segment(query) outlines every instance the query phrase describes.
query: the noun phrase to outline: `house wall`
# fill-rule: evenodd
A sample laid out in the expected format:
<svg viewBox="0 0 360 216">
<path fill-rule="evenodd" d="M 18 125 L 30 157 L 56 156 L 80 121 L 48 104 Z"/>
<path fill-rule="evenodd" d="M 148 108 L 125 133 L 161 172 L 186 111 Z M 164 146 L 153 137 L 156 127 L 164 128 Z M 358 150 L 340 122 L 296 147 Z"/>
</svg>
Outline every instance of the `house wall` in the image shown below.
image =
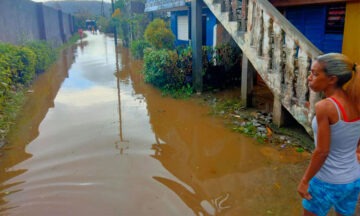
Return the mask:
<svg viewBox="0 0 360 216">
<path fill-rule="evenodd" d="M 270 1 L 273 5 L 277 7 L 282 6 L 292 6 L 297 5 L 316 4 L 320 4 L 337 3 L 342 3 L 347 2 L 356 1 L 358 0 L 270 0 Z"/>
<path fill-rule="evenodd" d="M 175 36 L 175 45 L 177 46 L 186 45 L 190 44 L 189 43 L 188 39 L 187 41 L 182 40 L 178 40 L 178 30 L 177 25 L 178 27 L 177 17 L 180 16 L 188 16 L 190 18 L 189 12 L 187 11 L 173 11 L 175 12 L 171 12 L 171 16 L 170 21 L 171 29 Z M 191 29 L 189 24 L 189 33 L 190 34 L 190 29 Z M 189 39 L 191 36 L 189 35 Z"/>
<path fill-rule="evenodd" d="M 360 2 L 356 2 L 352 3 L 348 3 L 346 6 L 345 28 L 344 30 L 343 51 L 343 53 L 351 58 L 351 59 L 360 64 L 360 39 L 359 41 L 360 31 L 359 25 L 360 17 Z"/>
<path fill-rule="evenodd" d="M 217 23 L 216 18 L 211 12 L 208 8 L 204 8 L 203 11 L 203 17 L 205 14 L 206 18 L 206 46 L 213 46 L 214 44 L 214 27 Z M 174 34 L 176 38 L 175 43 L 176 46 L 183 45 L 188 45 L 190 41 L 178 40 L 177 37 L 178 34 L 177 29 L 177 17 L 179 16 L 183 16 L 187 15 L 190 19 L 191 15 L 188 10 L 184 11 L 185 10 L 181 11 L 175 11 L 171 12 L 171 19 L 170 21 L 171 25 L 171 29 Z M 189 38 L 191 38 L 191 30 L 190 32 L 191 26 L 191 21 L 189 21 Z"/>
<path fill-rule="evenodd" d="M 300 31 L 317 47 L 324 53 L 333 52 L 342 52 L 343 34 L 331 34 L 325 33 L 325 32 L 327 5 L 310 5 L 308 6 L 294 7 L 290 7 L 283 9 L 284 12 L 287 19 Z"/>
</svg>

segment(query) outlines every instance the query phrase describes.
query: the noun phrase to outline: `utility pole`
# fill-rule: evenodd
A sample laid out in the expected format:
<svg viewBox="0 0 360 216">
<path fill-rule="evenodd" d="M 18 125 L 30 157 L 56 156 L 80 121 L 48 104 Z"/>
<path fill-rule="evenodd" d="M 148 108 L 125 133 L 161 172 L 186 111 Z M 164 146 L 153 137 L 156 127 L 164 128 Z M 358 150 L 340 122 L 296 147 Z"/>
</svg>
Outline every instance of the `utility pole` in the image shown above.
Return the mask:
<svg viewBox="0 0 360 216">
<path fill-rule="evenodd" d="M 193 86 L 197 94 L 201 93 L 203 89 L 203 81 L 202 72 L 203 68 L 202 61 L 202 10 L 202 0 L 192 0 L 191 3 L 191 21 L 192 19 L 191 33 L 192 51 L 193 55 L 192 68 Z"/>
<path fill-rule="evenodd" d="M 101 7 L 101 11 L 100 15 L 104 17 L 105 17 L 104 8 L 104 0 L 102 0 Z"/>
<path fill-rule="evenodd" d="M 114 37 L 115 45 L 117 48 L 117 33 L 116 26 L 114 26 Z M 115 0 L 111 0 L 112 6 L 112 14 L 113 14 L 115 10 L 114 1 Z"/>
</svg>

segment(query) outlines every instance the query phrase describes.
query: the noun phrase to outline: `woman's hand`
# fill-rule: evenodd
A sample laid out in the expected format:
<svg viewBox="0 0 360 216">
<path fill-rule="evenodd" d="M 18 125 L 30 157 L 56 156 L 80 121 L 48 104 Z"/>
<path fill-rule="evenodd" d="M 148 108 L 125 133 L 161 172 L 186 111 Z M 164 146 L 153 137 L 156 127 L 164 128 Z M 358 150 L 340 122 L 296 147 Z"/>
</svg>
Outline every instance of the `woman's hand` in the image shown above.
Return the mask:
<svg viewBox="0 0 360 216">
<path fill-rule="evenodd" d="M 359 164 L 360 162 L 360 141 L 359 139 L 358 146 L 356 152 L 357 157 Z"/>
<path fill-rule="evenodd" d="M 298 184 L 298 189 L 297 189 L 300 196 L 305 199 L 309 200 L 312 199 L 312 198 L 308 191 L 309 185 L 310 184 L 303 182 L 305 181 L 301 181 L 299 185 Z"/>
</svg>

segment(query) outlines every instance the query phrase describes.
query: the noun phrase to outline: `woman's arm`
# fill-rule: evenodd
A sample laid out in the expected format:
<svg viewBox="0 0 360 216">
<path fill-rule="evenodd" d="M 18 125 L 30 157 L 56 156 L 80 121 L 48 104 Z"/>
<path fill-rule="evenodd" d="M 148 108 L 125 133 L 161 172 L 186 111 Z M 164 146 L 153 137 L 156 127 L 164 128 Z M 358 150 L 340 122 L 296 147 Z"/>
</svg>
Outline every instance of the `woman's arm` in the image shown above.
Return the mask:
<svg viewBox="0 0 360 216">
<path fill-rule="evenodd" d="M 315 175 L 320 169 L 323 165 L 329 153 L 330 149 L 330 123 L 328 114 L 330 105 L 329 107 L 328 101 L 324 100 L 317 103 L 315 107 L 317 124 L 318 126 L 318 130 L 316 140 L 317 138 L 317 145 L 312 155 L 310 163 L 308 166 L 298 187 L 298 191 L 301 196 L 306 199 L 312 199 L 308 191 L 309 182 Z"/>
<path fill-rule="evenodd" d="M 357 153 L 357 158 L 360 164 L 360 139 L 357 146 L 356 155 Z"/>
</svg>

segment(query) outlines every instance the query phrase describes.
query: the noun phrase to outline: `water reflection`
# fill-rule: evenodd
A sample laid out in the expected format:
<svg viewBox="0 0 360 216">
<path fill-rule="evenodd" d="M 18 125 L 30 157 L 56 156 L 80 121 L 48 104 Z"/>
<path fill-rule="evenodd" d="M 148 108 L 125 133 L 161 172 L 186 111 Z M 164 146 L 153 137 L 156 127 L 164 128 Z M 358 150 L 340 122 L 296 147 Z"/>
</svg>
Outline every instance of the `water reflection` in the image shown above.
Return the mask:
<svg viewBox="0 0 360 216">
<path fill-rule="evenodd" d="M 13 128 L 8 137 L 8 144 L 1 151 L 1 159 L 0 180 L 2 183 L 0 189 L 2 191 L 2 198 L 0 204 L 4 205 L 8 202 L 3 197 L 12 193 L 20 191 L 22 189 L 12 189 L 13 187 L 24 182 L 5 183 L 10 179 L 27 171 L 26 169 L 12 169 L 15 165 L 31 157 L 33 155 L 25 151 L 25 146 L 33 140 L 39 135 L 39 125 L 44 118 L 48 110 L 54 106 L 54 99 L 63 81 L 68 75 L 68 71 L 74 60 L 74 52 L 72 48 L 63 51 L 60 56 L 59 60 L 45 73 L 39 75 L 30 92 L 27 96 L 26 106 L 23 107 L 22 114 L 19 115 L 17 122 L 18 122 Z M 14 208 L 14 206 L 4 208 Z"/>
<path fill-rule="evenodd" d="M 142 65 L 138 62 L 127 59 L 122 60 L 132 65 L 137 69 L 123 71 L 130 74 L 135 94 L 144 95 L 146 102 L 151 124 L 155 135 L 155 142 L 150 148 L 156 152 L 151 156 L 159 161 L 175 178 L 166 178 L 162 176 L 153 176 L 153 178 L 176 193 L 195 215 L 236 215 L 240 213 L 250 215 L 262 215 L 268 212 L 278 215 L 288 215 L 297 214 L 300 210 L 298 197 L 295 191 L 298 175 L 302 172 L 300 164 L 295 164 L 305 160 L 302 155 L 294 153 L 277 153 L 275 157 L 268 156 L 267 152 L 278 152 L 275 149 L 259 146 L 250 139 L 231 133 L 219 120 L 205 116 L 208 112 L 207 108 L 200 106 L 194 101 L 180 101 L 162 97 L 157 91 L 142 83 L 141 74 L 137 73 L 140 69 L 135 65 Z M 277 204 L 274 203 L 273 199 L 277 199 Z M 129 55 L 123 55 L 124 58 Z"/>
<path fill-rule="evenodd" d="M 30 122 L 35 121 L 25 113 L 19 120 L 17 128 L 9 141 L 14 148 L 8 150 L 8 157 L 1 158 L 5 162 L 1 174 L 2 207 L 4 214 L 15 215 L 263 215 L 270 212 L 276 215 L 294 215 L 300 210 L 300 203 L 295 191 L 298 174 L 302 173 L 301 164 L 295 163 L 285 163 L 267 156 L 262 146 L 255 144 L 251 139 L 232 132 L 223 126 L 221 120 L 207 115 L 208 108 L 199 104 L 197 100 L 176 100 L 161 96 L 160 92 L 143 82 L 141 72 L 142 62 L 130 59 L 128 50 L 121 48 L 115 50 L 112 39 L 103 35 L 91 35 L 82 43 L 87 45 L 78 48 L 75 54 L 76 58 L 68 73 L 49 78 L 43 85 L 51 84 L 55 91 L 48 97 L 42 97 L 52 91 L 45 90 L 38 96 L 34 95 L 39 101 L 33 104 L 31 110 L 41 106 L 41 118 L 32 125 L 37 135 L 27 135 Z M 15 161 L 10 157 L 19 157 Z M 67 65 L 74 61 L 67 61 Z"/>
</svg>

